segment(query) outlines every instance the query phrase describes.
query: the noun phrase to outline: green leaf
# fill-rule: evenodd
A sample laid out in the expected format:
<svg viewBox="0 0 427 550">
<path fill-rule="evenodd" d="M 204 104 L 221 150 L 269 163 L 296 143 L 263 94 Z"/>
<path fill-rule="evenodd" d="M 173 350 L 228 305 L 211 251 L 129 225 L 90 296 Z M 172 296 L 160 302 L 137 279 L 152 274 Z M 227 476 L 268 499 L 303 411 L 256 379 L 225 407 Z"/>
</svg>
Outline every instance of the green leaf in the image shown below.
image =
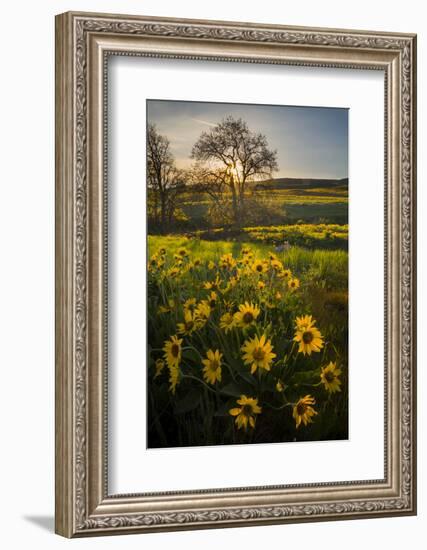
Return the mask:
<svg viewBox="0 0 427 550">
<path fill-rule="evenodd" d="M 245 369 L 246 370 L 240 369 L 236 369 L 236 370 L 239 374 L 239 376 L 247 383 L 251 385 L 249 386 L 256 387 L 257 385 L 257 381 L 252 374 Z"/>
<path fill-rule="evenodd" d="M 221 393 L 231 396 L 236 397 L 240 397 L 244 392 L 240 386 L 233 382 L 231 382 L 225 386 L 220 389 Z"/>
<path fill-rule="evenodd" d="M 261 391 L 266 391 L 275 392 L 276 390 L 276 381 L 272 376 L 264 375 L 261 379 Z"/>
<path fill-rule="evenodd" d="M 192 410 L 196 409 L 199 405 L 200 399 L 200 395 L 199 391 L 194 388 L 192 388 L 184 397 L 180 399 L 175 403 L 175 407 L 174 409 L 176 414 L 183 414 Z"/>
<path fill-rule="evenodd" d="M 303 383 L 315 383 L 319 382 L 320 371 L 319 367 L 315 369 L 310 371 L 299 371 L 294 373 L 288 381 L 289 385 L 295 385 Z"/>
<path fill-rule="evenodd" d="M 214 414 L 214 416 L 219 417 L 229 416 L 229 410 L 232 408 L 236 407 L 236 405 L 235 400 L 230 399 L 220 405 Z"/>
</svg>

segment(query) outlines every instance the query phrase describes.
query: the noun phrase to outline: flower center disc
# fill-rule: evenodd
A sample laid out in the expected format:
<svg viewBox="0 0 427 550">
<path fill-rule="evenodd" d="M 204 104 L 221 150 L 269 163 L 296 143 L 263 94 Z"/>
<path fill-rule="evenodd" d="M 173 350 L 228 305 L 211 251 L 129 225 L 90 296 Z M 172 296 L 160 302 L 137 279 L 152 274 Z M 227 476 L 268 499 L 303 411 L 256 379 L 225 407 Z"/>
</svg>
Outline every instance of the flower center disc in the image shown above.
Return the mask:
<svg viewBox="0 0 427 550">
<path fill-rule="evenodd" d="M 246 416 L 250 416 L 252 412 L 252 408 L 251 405 L 244 405 L 242 408 L 242 413 Z"/>
<path fill-rule="evenodd" d="M 211 360 L 210 367 L 211 371 L 216 371 L 218 369 L 219 365 L 218 361 L 214 359 L 215 360 Z"/>
<path fill-rule="evenodd" d="M 249 312 L 246 312 L 243 316 L 243 320 L 246 324 L 250 324 L 254 319 L 253 314 Z"/>
<path fill-rule="evenodd" d="M 265 352 L 260 348 L 256 348 L 253 353 L 253 357 L 256 361 L 260 361 L 264 359 L 265 355 Z"/>
<path fill-rule="evenodd" d="M 177 344 L 173 344 L 171 348 L 171 353 L 174 357 L 178 357 L 179 355 L 180 348 L 179 347 Z"/>
<path fill-rule="evenodd" d="M 304 414 L 305 412 L 305 405 L 303 403 L 299 403 L 297 406 L 297 412 L 300 416 Z"/>
<path fill-rule="evenodd" d="M 313 340 L 313 335 L 311 331 L 305 331 L 303 334 L 302 338 L 304 343 L 306 344 L 310 344 Z"/>
<path fill-rule="evenodd" d="M 330 382 L 334 381 L 335 377 L 333 373 L 329 371 L 330 372 L 327 372 L 324 376 L 327 382 Z"/>
</svg>

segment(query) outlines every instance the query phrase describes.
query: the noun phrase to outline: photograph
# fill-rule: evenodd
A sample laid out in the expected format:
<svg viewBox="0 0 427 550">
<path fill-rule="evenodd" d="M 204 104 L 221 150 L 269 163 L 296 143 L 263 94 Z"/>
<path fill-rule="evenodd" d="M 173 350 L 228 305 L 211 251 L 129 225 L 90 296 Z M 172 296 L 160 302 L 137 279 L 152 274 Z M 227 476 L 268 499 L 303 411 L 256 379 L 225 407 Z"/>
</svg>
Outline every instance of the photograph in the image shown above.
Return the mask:
<svg viewBox="0 0 427 550">
<path fill-rule="evenodd" d="M 243 104 L 146 99 L 146 176 L 147 212 L 147 448 L 153 448 L 348 440 L 348 240 L 349 234 L 348 109 L 310 106 Z"/>
</svg>

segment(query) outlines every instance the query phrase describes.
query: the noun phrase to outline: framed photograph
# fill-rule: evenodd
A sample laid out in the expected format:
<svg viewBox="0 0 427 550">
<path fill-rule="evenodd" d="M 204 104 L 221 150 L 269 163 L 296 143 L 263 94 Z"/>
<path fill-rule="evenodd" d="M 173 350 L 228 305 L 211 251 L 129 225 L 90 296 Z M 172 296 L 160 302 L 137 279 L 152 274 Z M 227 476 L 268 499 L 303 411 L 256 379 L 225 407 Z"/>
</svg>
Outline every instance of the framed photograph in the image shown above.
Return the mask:
<svg viewBox="0 0 427 550">
<path fill-rule="evenodd" d="M 68 537 L 406 515 L 416 514 L 415 319 L 416 36 L 411 34 L 306 28 L 69 12 L 56 17 L 56 533 Z"/>
</svg>

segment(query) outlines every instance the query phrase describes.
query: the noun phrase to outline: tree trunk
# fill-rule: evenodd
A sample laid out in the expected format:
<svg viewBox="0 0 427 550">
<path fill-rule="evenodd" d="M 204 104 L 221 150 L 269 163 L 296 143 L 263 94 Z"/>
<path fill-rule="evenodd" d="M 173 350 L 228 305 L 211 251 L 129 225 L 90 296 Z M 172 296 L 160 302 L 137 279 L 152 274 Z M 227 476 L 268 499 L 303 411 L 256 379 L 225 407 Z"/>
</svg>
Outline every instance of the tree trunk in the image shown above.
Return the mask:
<svg viewBox="0 0 427 550">
<path fill-rule="evenodd" d="M 165 235 L 167 222 L 166 201 L 166 197 L 165 194 L 161 194 L 160 198 L 161 216 L 161 233 Z"/>
<path fill-rule="evenodd" d="M 233 175 L 231 177 L 230 185 L 232 196 L 232 202 L 233 216 L 235 223 L 235 224 L 239 229 L 241 224 L 240 221 L 240 215 L 239 206 L 238 201 L 239 203 L 238 197 L 236 192 L 235 183 Z"/>
</svg>

